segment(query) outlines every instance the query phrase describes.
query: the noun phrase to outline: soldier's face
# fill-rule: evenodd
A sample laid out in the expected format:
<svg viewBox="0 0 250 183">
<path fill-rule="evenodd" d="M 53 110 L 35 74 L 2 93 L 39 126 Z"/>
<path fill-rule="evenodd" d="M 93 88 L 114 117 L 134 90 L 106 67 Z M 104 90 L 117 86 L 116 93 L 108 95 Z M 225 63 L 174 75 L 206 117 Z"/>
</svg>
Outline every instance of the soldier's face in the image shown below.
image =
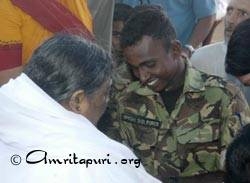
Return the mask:
<svg viewBox="0 0 250 183">
<path fill-rule="evenodd" d="M 124 55 L 127 59 L 128 64 L 130 65 L 134 74 L 140 81 L 144 85 L 146 85 L 154 91 L 159 92 L 166 88 L 170 88 L 177 83 L 174 82 L 176 76 L 180 71 L 180 65 L 179 58 L 181 54 L 180 51 L 180 44 L 173 44 L 168 52 L 167 53 L 165 49 L 162 40 L 155 39 L 149 36 L 143 36 L 141 40 L 136 43 L 136 44 L 131 46 L 124 49 Z M 172 47 L 178 47 L 178 49 L 173 49 Z M 179 50 L 175 52 L 174 50 Z"/>
<path fill-rule="evenodd" d="M 227 44 L 236 26 L 241 22 L 245 20 L 250 17 L 250 1 L 248 0 L 231 0 L 228 6 L 227 11 L 225 18 L 225 28 L 224 32 L 225 38 L 225 42 L 226 40 Z"/>
</svg>

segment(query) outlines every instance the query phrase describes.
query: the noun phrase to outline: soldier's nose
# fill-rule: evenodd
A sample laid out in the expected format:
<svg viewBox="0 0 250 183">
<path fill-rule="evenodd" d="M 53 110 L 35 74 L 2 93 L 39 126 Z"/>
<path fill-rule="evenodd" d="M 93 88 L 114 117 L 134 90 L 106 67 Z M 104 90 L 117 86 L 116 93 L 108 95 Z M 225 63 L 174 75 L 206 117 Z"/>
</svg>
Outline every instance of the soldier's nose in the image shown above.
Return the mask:
<svg viewBox="0 0 250 183">
<path fill-rule="evenodd" d="M 144 69 L 140 69 L 138 70 L 139 72 L 139 77 L 140 81 L 142 84 L 146 84 L 150 77 L 150 73 L 149 73 Z"/>
</svg>

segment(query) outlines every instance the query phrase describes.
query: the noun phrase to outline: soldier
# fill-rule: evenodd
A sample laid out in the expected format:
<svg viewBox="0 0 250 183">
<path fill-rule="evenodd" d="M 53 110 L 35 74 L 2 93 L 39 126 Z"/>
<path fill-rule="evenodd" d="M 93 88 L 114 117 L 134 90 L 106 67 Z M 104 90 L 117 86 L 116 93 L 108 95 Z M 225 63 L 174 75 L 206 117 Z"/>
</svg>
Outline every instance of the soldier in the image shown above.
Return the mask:
<svg viewBox="0 0 250 183">
<path fill-rule="evenodd" d="M 163 181 L 168 183 L 177 182 L 193 183 L 198 182 L 222 182 L 223 176 L 222 168 L 224 160 L 225 150 L 236 132 L 243 125 L 243 121 L 249 122 L 249 108 L 245 99 L 240 90 L 233 85 L 216 76 L 209 75 L 192 68 L 189 62 L 181 53 L 181 45 L 176 39 L 175 31 L 168 18 L 159 10 L 153 8 L 143 11 L 139 11 L 132 15 L 125 25 L 121 35 L 121 45 L 124 55 L 134 74 L 139 81 L 132 82 L 119 98 L 115 110 L 112 114 L 113 120 L 111 125 L 106 132 L 109 136 L 130 146 L 141 159 L 148 172 L 149 172 Z"/>
<path fill-rule="evenodd" d="M 114 68 L 112 74 L 112 85 L 110 95 L 111 93 L 110 98 L 108 106 L 104 114 L 98 123 L 98 126 L 99 130 L 104 131 L 107 126 L 106 124 L 111 120 L 110 117 L 110 111 L 113 111 L 113 108 L 115 108 L 117 104 L 116 103 L 118 97 L 119 99 L 120 94 L 129 84 L 133 78 L 133 77 L 125 61 L 120 48 L 120 35 L 125 23 L 128 19 L 134 12 L 134 8 L 126 4 L 119 3 L 115 4 L 113 19 L 112 41 L 112 53 L 113 61 Z"/>
<path fill-rule="evenodd" d="M 119 91 L 124 89 L 130 82 L 132 80 L 132 76 L 129 70 L 128 71 L 127 65 L 122 54 L 122 52 L 120 48 L 120 36 L 125 23 L 134 12 L 134 8 L 128 5 L 120 3 L 116 3 L 118 4 L 115 4 L 113 21 L 112 42 L 112 52 L 114 63 L 115 68 L 113 72 L 113 87 L 115 91 L 112 93 L 118 93 Z"/>
</svg>

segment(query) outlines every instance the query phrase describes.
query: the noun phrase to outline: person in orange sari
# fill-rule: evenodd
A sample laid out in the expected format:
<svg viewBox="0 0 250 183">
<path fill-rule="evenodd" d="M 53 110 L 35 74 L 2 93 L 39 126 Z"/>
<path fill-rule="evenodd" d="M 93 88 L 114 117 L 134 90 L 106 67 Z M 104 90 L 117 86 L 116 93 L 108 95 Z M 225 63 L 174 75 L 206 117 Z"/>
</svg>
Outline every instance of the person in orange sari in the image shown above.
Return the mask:
<svg viewBox="0 0 250 183">
<path fill-rule="evenodd" d="M 20 74 L 24 65 L 26 64 L 34 49 L 38 47 L 40 43 L 58 32 L 66 32 L 80 34 L 84 36 L 88 39 L 94 39 L 92 35 L 92 18 L 87 5 L 87 0 L 35 0 L 31 1 L 27 0 L 0 0 L 0 22 L 1 26 L 0 33 L 0 86 L 5 83 L 11 78 L 13 78 Z"/>
</svg>

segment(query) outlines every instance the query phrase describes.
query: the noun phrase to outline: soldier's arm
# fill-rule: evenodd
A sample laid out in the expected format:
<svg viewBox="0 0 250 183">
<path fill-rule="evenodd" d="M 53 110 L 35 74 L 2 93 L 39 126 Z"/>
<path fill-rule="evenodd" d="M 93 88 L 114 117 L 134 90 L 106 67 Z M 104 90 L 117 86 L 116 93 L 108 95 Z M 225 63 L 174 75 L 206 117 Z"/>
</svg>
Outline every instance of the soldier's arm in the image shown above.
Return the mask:
<svg viewBox="0 0 250 183">
<path fill-rule="evenodd" d="M 222 115 L 223 123 L 221 126 L 221 140 L 222 146 L 226 146 L 227 147 L 231 142 L 234 137 L 240 128 L 246 124 L 246 123 L 250 123 L 250 110 L 246 99 L 244 95 L 241 90 L 237 87 L 231 84 L 228 84 L 227 87 L 232 96 L 227 97 L 224 97 L 224 101 L 222 103 Z"/>
<path fill-rule="evenodd" d="M 183 177 L 179 178 L 179 183 L 194 183 L 198 182 L 207 183 L 213 182 L 214 183 L 219 183 L 223 182 L 224 172 L 223 173 L 226 149 L 236 134 L 239 129 L 245 124 L 250 122 L 249 118 L 250 114 L 249 107 L 245 98 L 240 89 L 235 87 L 234 85 L 228 84 L 224 90 L 221 102 L 221 116 L 220 139 L 219 152 L 221 156 L 220 163 L 220 167 L 217 168 L 221 170 L 217 171 L 190 177 Z"/>
<path fill-rule="evenodd" d="M 247 123 L 250 123 L 250 110 L 246 99 L 244 95 L 241 90 L 237 87 L 231 84 L 228 84 L 227 87 L 231 95 L 231 97 L 225 97 L 225 98 L 222 104 L 222 114 L 223 122 L 221 126 L 221 135 L 220 139 L 221 147 L 221 158 L 220 162 L 221 166 L 221 169 L 224 169 L 225 156 L 228 145 L 230 144 L 234 137 L 237 133 L 239 129 Z"/>
<path fill-rule="evenodd" d="M 119 104 L 118 106 L 115 100 L 111 100 L 113 101 L 110 101 L 106 110 L 100 119 L 97 126 L 100 131 L 101 131 L 112 139 L 125 144 L 129 144 L 128 143 L 125 136 L 123 132 L 123 128 L 121 128 L 121 125 L 119 113 Z"/>
</svg>

